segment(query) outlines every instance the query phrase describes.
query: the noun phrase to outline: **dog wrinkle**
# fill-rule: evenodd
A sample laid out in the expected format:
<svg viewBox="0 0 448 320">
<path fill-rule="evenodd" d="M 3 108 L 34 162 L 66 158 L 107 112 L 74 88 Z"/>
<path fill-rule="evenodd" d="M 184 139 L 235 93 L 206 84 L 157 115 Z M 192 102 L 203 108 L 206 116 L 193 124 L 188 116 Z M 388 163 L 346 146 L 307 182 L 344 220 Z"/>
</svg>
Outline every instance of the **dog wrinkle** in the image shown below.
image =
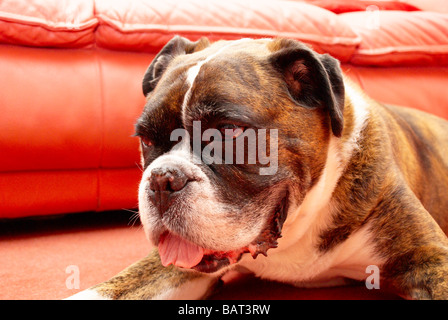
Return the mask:
<svg viewBox="0 0 448 320">
<path fill-rule="evenodd" d="M 251 39 L 242 39 L 227 43 L 222 47 L 215 52 L 208 56 L 204 59 L 200 61 L 195 65 L 189 68 L 186 72 L 187 75 L 186 80 L 186 84 L 188 85 L 188 89 L 184 97 L 181 109 L 182 111 L 182 117 L 183 123 L 186 123 L 186 116 L 187 118 L 186 109 L 188 104 L 191 97 L 193 88 L 196 78 L 198 75 L 202 66 L 220 54 L 225 50 L 242 42 L 246 42 Z"/>
</svg>

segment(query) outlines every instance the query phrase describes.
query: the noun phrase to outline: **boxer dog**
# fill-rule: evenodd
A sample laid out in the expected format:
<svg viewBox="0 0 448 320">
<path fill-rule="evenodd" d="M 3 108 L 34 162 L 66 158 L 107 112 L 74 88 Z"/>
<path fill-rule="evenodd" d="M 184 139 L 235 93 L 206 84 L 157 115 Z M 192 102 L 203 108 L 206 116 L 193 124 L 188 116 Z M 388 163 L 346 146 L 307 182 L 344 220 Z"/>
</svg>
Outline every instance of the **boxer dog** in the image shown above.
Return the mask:
<svg viewBox="0 0 448 320">
<path fill-rule="evenodd" d="M 299 286 L 313 287 L 339 285 L 351 280 L 365 281 L 367 266 L 377 266 L 381 281 L 385 281 L 404 297 L 414 299 L 448 299 L 448 291 L 448 210 L 448 122 L 420 111 L 383 105 L 369 98 L 342 74 L 338 61 L 326 54 L 318 54 L 300 42 L 287 39 L 245 39 L 211 43 L 205 38 L 195 42 L 176 36 L 157 55 L 143 77 L 143 91 L 147 98 L 144 110 L 136 124 L 136 134 L 141 140 L 141 156 L 144 170 L 139 189 L 139 215 L 147 237 L 155 248 L 148 256 L 107 281 L 74 295 L 72 299 L 190 299 L 206 297 L 220 281 L 221 276 L 232 270 L 248 270 L 259 277 Z M 214 152 L 212 161 L 205 161 L 202 156 L 205 148 L 221 146 L 231 155 L 238 140 L 249 151 L 248 130 L 257 134 L 264 130 L 266 153 L 277 158 L 269 164 L 260 157 L 249 163 L 247 154 L 241 162 L 219 162 L 225 153 Z M 207 130 L 212 130 L 213 139 L 204 137 Z M 195 131 L 201 139 L 199 145 L 194 140 Z M 183 133 L 172 137 L 176 129 Z"/>
</svg>

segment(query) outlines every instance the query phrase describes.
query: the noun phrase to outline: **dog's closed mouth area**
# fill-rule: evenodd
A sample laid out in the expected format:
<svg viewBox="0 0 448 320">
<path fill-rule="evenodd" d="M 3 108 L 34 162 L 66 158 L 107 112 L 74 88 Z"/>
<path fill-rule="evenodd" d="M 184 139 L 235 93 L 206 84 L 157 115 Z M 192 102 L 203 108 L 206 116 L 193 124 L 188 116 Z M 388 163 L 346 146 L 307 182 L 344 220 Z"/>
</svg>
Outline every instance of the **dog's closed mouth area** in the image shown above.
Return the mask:
<svg viewBox="0 0 448 320">
<path fill-rule="evenodd" d="M 254 259 L 261 253 L 266 256 L 269 249 L 277 247 L 277 239 L 281 237 L 281 229 L 286 216 L 288 204 L 288 191 L 276 207 L 274 212 L 270 220 L 265 228 L 260 234 L 257 239 L 247 246 L 237 250 L 227 251 L 215 251 L 203 248 L 191 242 L 176 234 L 166 231 L 160 236 L 158 247 L 160 257 L 163 266 L 174 265 L 178 267 L 195 270 L 206 273 L 213 273 L 224 267 L 235 263 L 239 261 L 244 253 L 250 253 Z"/>
</svg>

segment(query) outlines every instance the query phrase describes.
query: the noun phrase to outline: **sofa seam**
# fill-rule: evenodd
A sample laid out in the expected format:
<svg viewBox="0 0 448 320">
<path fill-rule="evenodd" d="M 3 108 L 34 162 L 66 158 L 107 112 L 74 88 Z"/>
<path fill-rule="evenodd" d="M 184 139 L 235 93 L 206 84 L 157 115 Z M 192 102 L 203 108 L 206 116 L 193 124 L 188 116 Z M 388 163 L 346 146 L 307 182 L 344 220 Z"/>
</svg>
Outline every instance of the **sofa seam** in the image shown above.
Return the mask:
<svg viewBox="0 0 448 320">
<path fill-rule="evenodd" d="M 105 121 L 104 117 L 105 113 L 104 106 L 105 102 L 104 95 L 104 79 L 101 60 L 99 56 L 99 52 L 94 48 L 94 54 L 96 62 L 96 66 L 98 75 L 99 85 L 99 96 L 100 102 L 99 100 L 100 114 L 100 140 L 98 165 L 96 169 L 97 173 L 97 206 L 96 211 L 101 207 L 101 188 L 100 184 L 101 178 L 101 171 L 103 163 L 104 151 L 104 145 L 105 135 L 104 131 L 105 125 Z"/>
</svg>

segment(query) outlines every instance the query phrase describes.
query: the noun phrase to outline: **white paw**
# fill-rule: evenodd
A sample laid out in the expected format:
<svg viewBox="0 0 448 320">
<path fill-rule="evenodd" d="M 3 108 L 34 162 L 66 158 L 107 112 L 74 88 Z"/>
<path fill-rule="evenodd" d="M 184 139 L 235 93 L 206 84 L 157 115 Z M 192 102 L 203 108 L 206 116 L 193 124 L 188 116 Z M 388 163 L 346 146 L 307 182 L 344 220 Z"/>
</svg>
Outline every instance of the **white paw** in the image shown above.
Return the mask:
<svg viewBox="0 0 448 320">
<path fill-rule="evenodd" d="M 91 289 L 86 289 L 71 296 L 67 298 L 63 299 L 64 300 L 112 300 L 108 298 L 101 295 L 96 291 Z"/>
</svg>

